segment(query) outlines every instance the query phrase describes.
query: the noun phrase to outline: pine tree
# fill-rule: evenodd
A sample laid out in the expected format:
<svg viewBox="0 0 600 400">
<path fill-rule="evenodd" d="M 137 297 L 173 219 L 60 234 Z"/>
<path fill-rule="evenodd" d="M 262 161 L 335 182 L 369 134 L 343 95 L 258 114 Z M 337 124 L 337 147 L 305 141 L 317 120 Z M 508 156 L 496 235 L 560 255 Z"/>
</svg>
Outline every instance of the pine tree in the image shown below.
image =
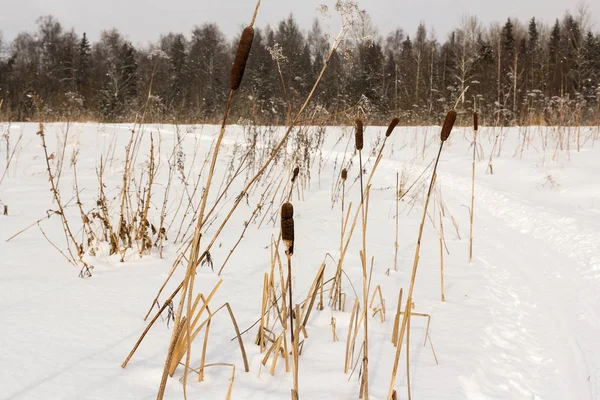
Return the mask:
<svg viewBox="0 0 600 400">
<path fill-rule="evenodd" d="M 549 84 L 549 90 L 546 96 L 555 96 L 562 95 L 562 73 L 561 68 L 562 62 L 562 58 L 560 46 L 561 34 L 560 23 L 557 19 L 551 31 L 548 46 L 549 65 L 547 81 Z"/>
<path fill-rule="evenodd" d="M 540 59 L 540 42 L 538 29 L 538 25 L 534 17 L 530 20 L 528 30 L 528 50 L 527 48 L 528 57 L 527 70 L 528 68 L 527 81 L 527 87 L 528 91 L 541 89 L 539 86 L 541 77 L 540 76 L 540 70 L 541 66 Z"/>
<path fill-rule="evenodd" d="M 91 70 L 91 48 L 85 32 L 84 32 L 79 44 L 77 54 L 76 72 L 75 74 L 77 91 L 83 96 L 85 101 L 91 96 L 90 84 Z"/>
<path fill-rule="evenodd" d="M 181 115 L 185 105 L 187 90 L 186 91 L 187 84 L 186 65 L 187 59 L 185 39 L 182 34 L 177 34 L 174 39 L 172 44 L 168 52 L 170 62 L 169 75 L 169 87 L 167 95 L 167 103 L 168 107 L 173 109 L 176 114 Z"/>
</svg>

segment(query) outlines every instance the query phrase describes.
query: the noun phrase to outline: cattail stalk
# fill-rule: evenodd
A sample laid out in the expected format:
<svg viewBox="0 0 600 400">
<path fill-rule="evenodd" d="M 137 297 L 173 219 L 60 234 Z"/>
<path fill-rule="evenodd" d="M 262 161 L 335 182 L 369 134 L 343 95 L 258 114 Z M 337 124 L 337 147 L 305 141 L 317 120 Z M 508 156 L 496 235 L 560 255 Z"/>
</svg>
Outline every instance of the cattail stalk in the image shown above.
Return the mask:
<svg viewBox="0 0 600 400">
<path fill-rule="evenodd" d="M 445 299 L 444 276 L 444 264 L 443 245 L 444 239 L 443 226 L 442 213 L 440 208 L 439 223 L 440 221 L 440 235 L 439 239 L 440 249 L 440 262 L 441 284 L 441 301 L 445 303 Z"/>
<path fill-rule="evenodd" d="M 406 340 L 406 368 L 407 388 L 408 400 L 411 400 L 410 374 L 410 324 L 411 320 L 412 310 L 409 309 L 408 311 L 405 310 L 408 315 L 407 319 Z M 412 309 L 413 304 L 411 304 Z"/>
<path fill-rule="evenodd" d="M 175 324 L 175 328 L 180 321 L 186 296 L 187 294 L 187 313 L 188 317 L 185 328 L 185 332 L 188 338 L 191 338 L 191 315 L 193 299 L 193 292 L 196 273 L 196 269 L 200 261 L 200 244 L 204 222 L 206 208 L 217 161 L 219 154 L 226 127 L 232 100 L 235 92 L 238 89 L 243 77 L 250 51 L 254 34 L 254 30 L 252 24 L 243 31 L 239 42 L 235 58 L 230 76 L 230 92 L 227 100 L 219 135 L 216 142 L 212 157 L 206 185 L 197 220 L 198 221 L 192 241 L 192 245 L 188 259 L 189 260 L 184 281 L 183 291 L 180 301 Z M 191 346 L 192 340 L 187 340 L 187 350 L 183 382 L 184 398 L 187 394 L 187 378 L 189 369 L 191 354 Z M 175 340 L 175 329 L 171 341 Z"/>
<path fill-rule="evenodd" d="M 293 189 L 299 175 L 300 168 L 299 167 L 295 167 L 292 174 L 290 191 L 289 192 L 287 202 L 288 200 L 288 202 L 292 200 Z"/>
<path fill-rule="evenodd" d="M 333 300 L 333 305 L 337 304 L 339 310 L 343 309 L 342 308 L 342 274 L 343 250 L 344 235 L 346 226 L 344 217 L 345 213 L 345 183 L 347 179 L 347 170 L 348 169 L 344 168 L 341 173 L 342 184 L 341 203 L 341 222 L 340 245 L 340 258 L 338 264 L 338 268 L 336 272 L 336 278 L 334 283 Z"/>
<path fill-rule="evenodd" d="M 361 207 L 363 243 L 361 254 L 361 258 L 363 277 L 363 317 L 364 321 L 363 364 L 363 372 L 361 386 L 361 392 L 366 400 L 369 400 L 368 379 L 369 374 L 368 369 L 368 283 L 367 264 L 366 241 L 366 229 L 365 200 L 363 181 L 363 174 L 362 151 L 364 144 L 364 127 L 361 118 L 355 119 L 355 147 L 359 154 L 359 159 L 361 194 Z"/>
<path fill-rule="evenodd" d="M 394 270 L 397 271 L 398 252 L 399 246 L 398 242 L 399 230 L 399 222 L 398 218 L 399 210 L 399 199 L 400 195 L 399 190 L 399 175 L 397 172 L 396 178 L 396 182 L 395 203 L 395 241 L 394 245 L 395 249 L 394 264 Z"/>
<path fill-rule="evenodd" d="M 293 303 L 292 276 L 292 264 L 291 260 L 293 255 L 295 232 L 293 214 L 293 205 L 287 202 L 282 205 L 281 212 L 281 238 L 286 248 L 286 252 L 288 264 L 288 279 L 289 301 L 289 320 L 290 340 L 293 352 L 293 364 L 294 368 L 293 375 L 294 388 L 292 392 L 298 397 L 298 378 L 297 363 L 298 341 L 294 331 L 293 316 L 294 312 Z M 300 317 L 298 313 L 296 317 Z"/>
<path fill-rule="evenodd" d="M 359 154 L 359 164 L 360 170 L 359 177 L 360 175 L 361 195 L 361 206 L 364 202 L 364 195 L 363 176 L 362 151 L 364 144 L 364 129 L 362 120 L 358 117 L 355 121 L 355 147 Z"/>
<path fill-rule="evenodd" d="M 476 158 L 477 144 L 478 122 L 478 115 L 475 111 L 473 115 L 474 125 L 474 134 L 473 147 L 472 170 L 472 191 L 470 213 L 470 233 L 469 256 L 469 263 L 472 263 L 473 251 L 473 231 L 474 209 L 474 202 L 475 194 L 474 196 L 475 182 L 475 168 Z"/>
<path fill-rule="evenodd" d="M 369 360 L 368 331 L 368 311 L 369 281 L 367 269 L 367 252 L 366 243 L 367 221 L 367 215 L 369 203 L 370 183 L 376 169 L 383 155 L 383 151 L 387 140 L 400 120 L 395 117 L 390 124 L 386 132 L 385 138 L 368 180 L 366 190 L 363 186 L 362 177 L 363 170 L 362 159 L 362 152 L 364 141 L 363 135 L 364 131 L 362 120 L 357 117 L 356 124 L 356 148 L 359 152 L 360 173 L 361 181 L 361 203 L 362 225 L 362 245 L 361 258 L 363 270 L 363 317 L 364 321 L 363 366 L 363 371 L 361 391 L 364 396 L 365 400 L 369 400 L 369 373 L 368 364 Z"/>
<path fill-rule="evenodd" d="M 393 395 L 399 360 L 405 332 L 407 320 L 406 314 L 410 311 L 410 307 L 412 303 L 414 287 L 418 268 L 420 253 L 421 242 L 430 199 L 436 178 L 437 169 L 444 144 L 449 137 L 455 122 L 457 114 L 455 110 L 451 110 L 447 115 L 441 133 L 441 141 L 438 153 L 435 162 L 431 179 L 427 193 L 417 241 L 410 284 L 405 309 L 405 316 L 403 320 L 400 335 L 397 346 L 395 359 L 393 367 L 391 380 L 387 399 L 391 400 Z"/>
</svg>

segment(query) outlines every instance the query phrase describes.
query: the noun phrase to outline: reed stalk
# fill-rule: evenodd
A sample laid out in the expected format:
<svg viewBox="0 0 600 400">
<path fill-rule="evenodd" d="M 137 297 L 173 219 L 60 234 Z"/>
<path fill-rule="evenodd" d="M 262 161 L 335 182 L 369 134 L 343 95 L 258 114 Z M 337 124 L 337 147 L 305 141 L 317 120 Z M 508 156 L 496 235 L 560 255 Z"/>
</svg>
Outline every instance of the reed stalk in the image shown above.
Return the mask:
<svg viewBox="0 0 600 400">
<path fill-rule="evenodd" d="M 429 203 L 435 182 L 438 164 L 444 144 L 449 137 L 456 120 L 457 114 L 455 110 L 451 110 L 447 115 L 441 133 L 441 142 L 434 166 L 431 179 L 425 201 L 423 213 L 419 230 L 412 271 L 405 309 L 406 311 L 402 324 L 392 371 L 392 375 L 387 399 L 391 400 L 393 395 L 399 360 L 405 332 L 407 320 L 407 314 L 410 310 L 413 299 L 413 294 L 419 260 L 421 243 Z"/>
</svg>

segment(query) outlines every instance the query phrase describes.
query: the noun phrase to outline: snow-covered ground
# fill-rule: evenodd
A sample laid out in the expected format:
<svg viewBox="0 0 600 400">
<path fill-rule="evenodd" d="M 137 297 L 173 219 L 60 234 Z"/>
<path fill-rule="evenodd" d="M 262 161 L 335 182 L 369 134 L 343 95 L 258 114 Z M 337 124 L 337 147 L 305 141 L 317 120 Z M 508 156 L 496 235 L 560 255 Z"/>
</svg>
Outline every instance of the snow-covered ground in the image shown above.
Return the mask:
<svg viewBox="0 0 600 400">
<path fill-rule="evenodd" d="M 435 360 L 429 342 L 424 346 L 426 320 L 415 316 L 410 323 L 410 378 L 413 399 L 600 399 L 600 141 L 598 127 L 567 130 L 532 127 L 523 143 L 524 129 L 480 129 L 480 156 L 477 165 L 473 263 L 468 262 L 469 210 L 471 195 L 471 129 L 457 127 L 445 146 L 439 165 L 438 182 L 446 211 L 443 220 L 447 251 L 444 256 L 446 302 L 440 301 L 439 194 L 433 200 L 425 228 L 414 298 L 416 312 L 431 314 L 430 336 L 440 365 Z M 179 135 L 186 158 L 179 157 L 191 184 L 186 188 L 176 172 L 167 207 L 168 240 L 161 260 L 158 251 L 140 259 L 131 253 L 123 264 L 102 245 L 95 256 L 86 258 L 94 267 L 92 278 L 83 279 L 35 226 L 6 243 L 9 237 L 55 210 L 37 124 L 0 124 L 0 178 L 5 171 L 6 137 L 10 137 L 10 153 L 23 134 L 0 189 L 0 201 L 8 206 L 9 215 L 0 217 L 0 399 L 155 399 L 173 327 L 162 319 L 154 326 L 125 370 L 120 366 L 145 327 L 143 319 L 182 245 L 175 243 L 184 213 L 176 208 L 183 196 L 185 205 L 219 128 L 212 126 L 145 126 L 135 165 L 138 180 L 148 163 L 150 136 L 161 151 L 157 155 L 159 173 L 152 198 L 151 223 L 158 224 L 173 149 Z M 386 306 L 385 323 L 377 316 L 370 319 L 370 398 L 386 399 L 394 355 L 391 335 L 399 288 L 408 289 L 425 190 L 439 143 L 439 127 L 398 128 L 384 150 L 384 158 L 375 174 L 371 191 L 367 237 L 368 258 L 374 257 L 371 290 L 380 284 Z M 360 202 L 358 157 L 354 155 L 352 129 L 334 127 L 326 129 L 323 143 L 311 150 L 311 165 L 302 164 L 303 189 L 293 194 L 296 230 L 294 269 L 296 298 L 305 296 L 322 262 L 326 261 L 325 279 L 333 277 L 339 252 L 340 202 L 331 203 L 340 169 L 351 161 L 345 204 Z M 308 334 L 300 360 L 300 396 L 304 399 L 358 399 L 359 373 L 344 374 L 344 357 L 350 314 L 356 291 L 361 297 L 360 233 L 357 229 L 343 266 L 352 284 L 345 278 L 346 312 L 315 310 L 307 327 Z M 103 158 L 105 191 L 116 213 L 130 125 L 72 124 L 68 131 L 60 188 L 70 222 L 81 239 L 81 218 L 74 200 L 72 154 L 77 151 L 77 175 L 85 212 L 95 209 L 98 197 L 97 168 Z M 260 317 L 263 277 L 270 269 L 270 240 L 279 233 L 279 223 L 268 215 L 259 230 L 262 213 L 251 225 L 221 276 L 225 280 L 211 304 L 230 303 L 242 331 Z M 236 368 L 232 399 L 288 399 L 293 378 L 280 361 L 272 377 L 254 341 L 258 327 L 243 335 L 251 371 L 245 373 L 230 321 L 224 313 L 213 320 L 206 363 L 234 363 Z M 282 159 L 239 208 L 211 251 L 215 272 L 208 267 L 199 268 L 194 293 L 208 293 L 216 283 L 218 271 L 269 183 L 276 185 L 289 170 Z M 221 182 L 237 165 L 252 132 L 237 125 L 228 129 L 209 203 L 223 187 Z M 188 398 L 222 399 L 226 395 L 231 368 L 207 368 L 204 383 L 190 378 Z M 398 272 L 385 273 L 394 268 L 395 214 L 394 196 L 397 173 L 410 190 L 400 203 Z M 66 124 L 47 124 L 48 151 L 54 153 L 53 168 L 61 157 Z M 385 128 L 366 128 L 364 167 L 370 173 L 374 159 L 371 149 L 378 151 Z M 58 216 L 39 222 L 46 235 L 61 249 L 67 247 Z M 236 182 L 229 191 L 205 237 L 211 237 L 242 187 Z M 165 399 L 183 398 L 180 367 L 167 386 Z M 407 398 L 404 355 L 395 385 L 400 398 Z M 259 143 L 254 164 L 238 178 L 242 183 L 273 143 Z M 161 298 L 162 302 L 183 279 L 184 267 L 179 267 Z M 199 366 L 202 341 L 198 338 L 192 354 L 192 366 Z M 259 141 L 282 132 L 260 128 Z M 292 140 L 284 157 L 299 155 Z M 339 341 L 333 343 L 331 321 L 333 316 Z M 311 139 L 320 134 L 316 127 L 305 132 Z M 486 173 L 493 147 L 493 174 Z"/>
</svg>

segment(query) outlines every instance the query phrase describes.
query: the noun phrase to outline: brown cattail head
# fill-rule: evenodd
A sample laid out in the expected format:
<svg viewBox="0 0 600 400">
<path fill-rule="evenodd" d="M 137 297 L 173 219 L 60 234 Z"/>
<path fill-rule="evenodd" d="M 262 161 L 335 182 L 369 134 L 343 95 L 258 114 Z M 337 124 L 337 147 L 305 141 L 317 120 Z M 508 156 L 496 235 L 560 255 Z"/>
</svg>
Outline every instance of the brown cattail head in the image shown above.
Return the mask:
<svg viewBox="0 0 600 400">
<path fill-rule="evenodd" d="M 294 237 L 295 235 L 294 228 L 293 209 L 293 205 L 289 202 L 287 202 L 282 205 L 281 212 L 281 233 L 282 239 L 289 255 L 293 254 Z"/>
<path fill-rule="evenodd" d="M 346 182 L 347 178 L 348 173 L 346 168 L 344 168 L 341 172 L 341 177 L 344 182 L 345 180 Z"/>
<path fill-rule="evenodd" d="M 442 129 L 441 135 L 441 139 L 443 142 L 447 140 L 450 135 L 451 132 L 455 123 L 457 116 L 457 112 L 454 110 L 450 110 L 452 111 L 449 111 L 445 119 Z"/>
<path fill-rule="evenodd" d="M 231 90 L 237 90 L 241 84 L 244 73 L 254 37 L 254 28 L 249 26 L 244 29 L 240 38 L 231 72 L 229 85 Z"/>
<path fill-rule="evenodd" d="M 391 122 L 388 127 L 386 133 L 386 137 L 389 137 L 393 131 L 400 121 L 399 118 L 395 117 Z"/>
<path fill-rule="evenodd" d="M 297 165 L 293 171 L 293 174 L 291 179 L 292 183 L 295 182 L 295 181 L 299 174 L 300 170 L 300 169 Z"/>
<path fill-rule="evenodd" d="M 287 202 L 282 205 L 281 212 L 281 219 L 284 220 L 288 219 L 293 218 L 293 205 L 289 202 Z"/>
<path fill-rule="evenodd" d="M 473 119 L 474 129 L 476 131 L 478 131 L 478 113 L 475 111 L 473 115 Z"/>
<path fill-rule="evenodd" d="M 356 118 L 355 123 L 355 143 L 356 149 L 360 151 L 361 150 L 363 149 L 363 137 L 364 129 L 362 120 L 360 118 Z"/>
</svg>

